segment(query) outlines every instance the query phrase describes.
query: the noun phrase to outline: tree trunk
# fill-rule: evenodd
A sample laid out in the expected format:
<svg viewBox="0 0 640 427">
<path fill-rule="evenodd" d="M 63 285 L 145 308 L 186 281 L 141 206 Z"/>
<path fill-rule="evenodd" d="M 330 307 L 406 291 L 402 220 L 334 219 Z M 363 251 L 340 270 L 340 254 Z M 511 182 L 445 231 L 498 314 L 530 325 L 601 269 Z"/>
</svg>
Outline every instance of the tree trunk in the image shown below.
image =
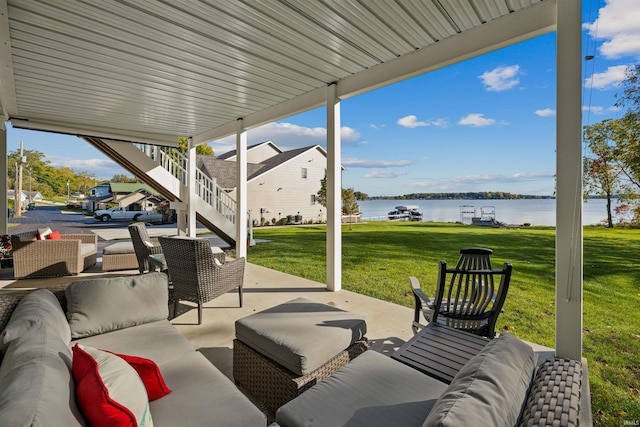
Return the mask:
<svg viewBox="0 0 640 427">
<path fill-rule="evenodd" d="M 611 204 L 611 195 L 609 194 L 607 194 L 607 223 L 608 221 L 607 227 L 609 228 L 613 228 L 614 226 L 612 217 Z"/>
</svg>

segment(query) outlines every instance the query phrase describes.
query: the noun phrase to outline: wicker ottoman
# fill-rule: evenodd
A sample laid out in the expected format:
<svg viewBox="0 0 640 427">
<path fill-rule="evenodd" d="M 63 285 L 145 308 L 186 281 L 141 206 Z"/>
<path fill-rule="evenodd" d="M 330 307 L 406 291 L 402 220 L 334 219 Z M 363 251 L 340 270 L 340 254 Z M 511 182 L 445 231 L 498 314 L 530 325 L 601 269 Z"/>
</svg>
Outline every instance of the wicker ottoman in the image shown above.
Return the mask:
<svg viewBox="0 0 640 427">
<path fill-rule="evenodd" d="M 327 377 L 366 350 L 368 346 L 365 336 L 366 330 L 366 322 L 362 316 L 303 298 L 298 298 L 291 301 L 236 321 L 235 327 L 236 333 L 233 348 L 233 374 L 235 382 L 249 392 L 268 409 L 275 412 L 278 408 Z"/>
<path fill-rule="evenodd" d="M 132 242 L 119 242 L 105 247 L 103 250 L 102 265 L 102 271 L 137 269 L 139 267 Z"/>
</svg>

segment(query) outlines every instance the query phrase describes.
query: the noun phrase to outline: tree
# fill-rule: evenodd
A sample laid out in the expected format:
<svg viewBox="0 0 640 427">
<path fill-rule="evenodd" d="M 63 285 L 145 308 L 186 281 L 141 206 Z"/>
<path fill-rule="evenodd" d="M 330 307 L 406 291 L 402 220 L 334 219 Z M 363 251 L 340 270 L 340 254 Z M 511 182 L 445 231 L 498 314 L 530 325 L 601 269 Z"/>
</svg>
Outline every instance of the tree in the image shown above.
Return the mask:
<svg viewBox="0 0 640 427">
<path fill-rule="evenodd" d="M 140 181 L 134 177 L 128 177 L 127 175 L 121 174 L 117 174 L 112 177 L 111 182 L 118 183 L 135 183 Z"/>
<path fill-rule="evenodd" d="M 317 194 L 317 202 L 326 208 L 327 198 L 326 190 L 327 184 L 327 176 L 326 169 L 325 169 L 323 178 L 322 178 L 320 182 L 321 185 L 320 189 Z"/>
<path fill-rule="evenodd" d="M 196 145 L 196 154 L 201 155 L 214 156 L 214 151 L 211 147 L 206 144 Z M 187 153 L 188 147 L 188 138 L 184 137 L 179 137 L 179 145 L 178 149 L 182 155 Z"/>
<path fill-rule="evenodd" d="M 621 181 L 620 177 L 622 172 L 616 153 L 616 138 L 620 124 L 616 120 L 608 119 L 598 123 L 584 128 L 584 140 L 590 153 L 584 158 L 584 173 L 585 189 L 588 194 L 596 193 L 601 196 L 605 197 L 607 201 L 607 227 L 613 227 L 613 221 L 611 199 L 621 187 Z"/>
<path fill-rule="evenodd" d="M 342 213 L 345 215 L 353 215 L 359 213 L 360 210 L 355 195 L 353 188 L 348 188 L 346 189 L 342 189 Z"/>
</svg>

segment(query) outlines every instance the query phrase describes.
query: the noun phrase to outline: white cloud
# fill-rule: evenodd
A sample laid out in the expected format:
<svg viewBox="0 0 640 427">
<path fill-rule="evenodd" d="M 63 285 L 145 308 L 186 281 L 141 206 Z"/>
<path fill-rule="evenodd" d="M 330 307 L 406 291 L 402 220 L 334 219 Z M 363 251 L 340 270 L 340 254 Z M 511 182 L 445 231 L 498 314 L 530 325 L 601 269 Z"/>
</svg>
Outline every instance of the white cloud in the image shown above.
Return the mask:
<svg viewBox="0 0 640 427">
<path fill-rule="evenodd" d="M 351 158 L 342 158 L 342 164 L 347 167 L 360 168 L 372 168 L 376 167 L 378 168 L 401 167 L 411 165 L 413 162 L 410 160 L 371 160 Z"/>
<path fill-rule="evenodd" d="M 513 65 L 511 66 L 504 66 L 498 67 L 490 71 L 486 71 L 482 75 L 478 76 L 482 81 L 487 91 L 502 91 L 511 89 L 519 84 L 519 80 L 517 77 L 520 73 L 520 65 Z"/>
<path fill-rule="evenodd" d="M 584 86 L 587 88 L 592 87 L 596 89 L 604 90 L 618 87 L 625 77 L 625 74 L 628 68 L 627 64 L 609 67 L 606 71 L 599 73 L 595 73 L 589 78 L 585 79 Z"/>
<path fill-rule="evenodd" d="M 556 110 L 549 108 L 544 108 L 546 109 L 537 110 L 536 109 L 535 114 L 541 117 L 551 117 L 556 115 Z"/>
<path fill-rule="evenodd" d="M 590 112 L 597 115 L 601 115 L 607 113 L 614 113 L 620 110 L 619 109 L 619 108 L 614 106 L 606 108 L 605 108 L 601 106 L 591 106 L 583 105 L 582 107 L 582 111 L 585 112 Z"/>
<path fill-rule="evenodd" d="M 494 119 L 484 118 L 484 114 L 478 113 L 471 113 L 464 117 L 459 120 L 458 124 L 463 125 L 469 125 L 473 126 L 478 127 L 488 126 L 496 124 L 496 120 Z"/>
<path fill-rule="evenodd" d="M 444 118 L 439 118 L 434 120 L 426 121 L 418 121 L 417 116 L 413 115 L 408 115 L 397 120 L 397 124 L 403 127 L 410 128 L 422 127 L 427 126 L 444 127 L 448 126 L 448 121 Z"/>
<path fill-rule="evenodd" d="M 640 59 L 640 13 L 638 13 L 638 0 L 608 0 L 605 5 L 599 10 L 598 17 L 593 23 L 585 23 L 584 26 L 592 37 L 608 40 L 601 44 L 599 51 L 605 58 L 614 59 L 626 56 L 634 56 Z"/>
<path fill-rule="evenodd" d="M 409 184 L 412 187 L 418 187 L 435 191 L 491 191 L 490 188 L 503 188 L 508 185 L 526 182 L 544 182 L 548 181 L 553 182 L 554 174 L 550 172 L 531 173 L 519 172 L 511 174 L 483 174 L 451 177 L 430 181 L 416 181 Z"/>
<path fill-rule="evenodd" d="M 417 116 L 413 115 L 408 115 L 397 120 L 397 124 L 403 127 L 410 128 L 414 128 L 419 127 L 428 126 L 428 123 L 423 121 L 419 121 L 417 120 Z"/>
<path fill-rule="evenodd" d="M 270 140 L 283 149 L 288 150 L 317 144 L 322 146 L 326 146 L 326 128 L 322 127 L 307 127 L 285 122 L 274 122 L 249 130 L 248 135 L 249 144 L 251 145 Z M 235 136 L 230 136 L 210 144 L 217 155 L 222 153 L 235 148 Z M 359 142 L 361 136 L 354 128 L 343 126 L 340 131 L 343 145 L 350 145 Z"/>
<path fill-rule="evenodd" d="M 364 178 L 379 179 L 390 179 L 400 177 L 398 176 L 406 175 L 406 172 L 398 171 L 383 171 L 375 170 L 364 175 Z"/>
</svg>

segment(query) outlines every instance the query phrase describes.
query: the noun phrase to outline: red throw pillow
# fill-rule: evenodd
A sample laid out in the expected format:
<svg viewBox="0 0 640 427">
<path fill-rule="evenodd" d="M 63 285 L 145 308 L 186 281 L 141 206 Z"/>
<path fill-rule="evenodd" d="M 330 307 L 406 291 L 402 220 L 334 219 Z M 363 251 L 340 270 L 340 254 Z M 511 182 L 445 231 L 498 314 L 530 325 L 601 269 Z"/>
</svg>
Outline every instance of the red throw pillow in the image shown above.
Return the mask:
<svg viewBox="0 0 640 427">
<path fill-rule="evenodd" d="M 124 359 L 139 375 L 146 389 L 149 401 L 152 401 L 160 398 L 172 392 L 171 391 L 166 384 L 156 363 L 152 360 L 141 357 L 121 354 L 110 352 L 107 350 L 102 350 L 111 353 Z"/>
<path fill-rule="evenodd" d="M 73 348 L 72 373 L 75 384 L 75 394 L 78 405 L 88 424 L 95 427 L 111 427 L 115 426 L 138 427 L 151 427 L 153 424 L 149 410 L 148 398 L 143 382 L 135 370 L 123 359 L 113 354 L 93 348 L 76 344 Z"/>
<path fill-rule="evenodd" d="M 61 234 L 57 231 L 53 231 L 46 236 L 47 239 L 52 240 L 62 240 L 62 238 Z"/>
</svg>

